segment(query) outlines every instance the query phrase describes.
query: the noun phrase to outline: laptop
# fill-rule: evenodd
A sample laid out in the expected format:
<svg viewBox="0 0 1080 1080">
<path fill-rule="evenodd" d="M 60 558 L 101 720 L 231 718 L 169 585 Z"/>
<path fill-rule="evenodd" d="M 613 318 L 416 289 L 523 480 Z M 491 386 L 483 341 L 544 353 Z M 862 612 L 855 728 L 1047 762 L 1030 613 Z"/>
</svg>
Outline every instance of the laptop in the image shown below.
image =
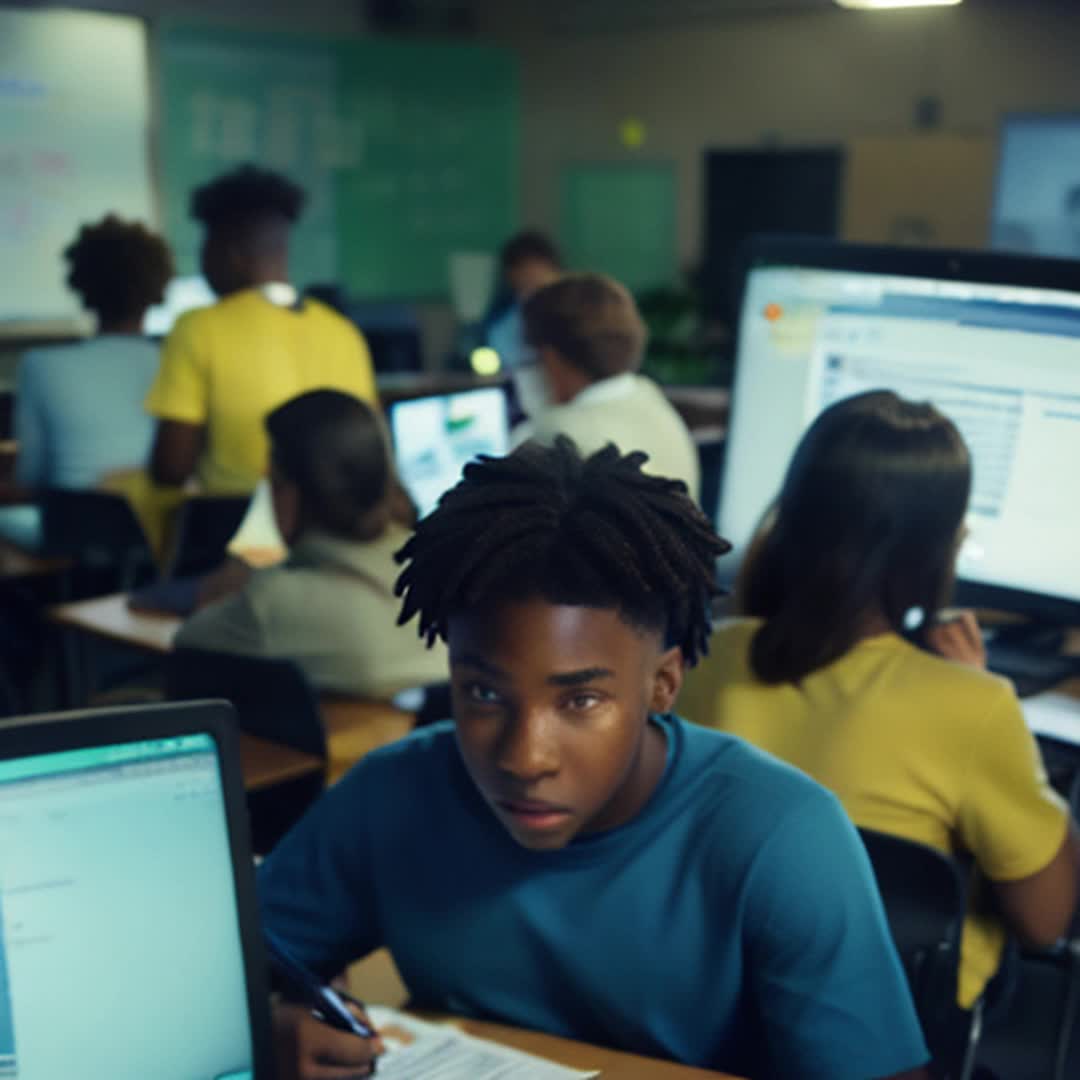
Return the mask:
<svg viewBox="0 0 1080 1080">
<path fill-rule="evenodd" d="M 222 701 L 83 711 L 0 722 L 0 1076 L 27 1080 L 151 1078 L 155 1080 L 263 1080 L 273 1075 L 269 1001 L 232 707 Z"/>
<path fill-rule="evenodd" d="M 391 405 L 390 424 L 400 478 L 423 518 L 435 508 L 440 497 L 460 480 L 465 465 L 480 455 L 502 456 L 510 451 L 509 413 L 505 391 L 500 387 L 485 387 L 477 389 L 399 401 Z"/>
</svg>

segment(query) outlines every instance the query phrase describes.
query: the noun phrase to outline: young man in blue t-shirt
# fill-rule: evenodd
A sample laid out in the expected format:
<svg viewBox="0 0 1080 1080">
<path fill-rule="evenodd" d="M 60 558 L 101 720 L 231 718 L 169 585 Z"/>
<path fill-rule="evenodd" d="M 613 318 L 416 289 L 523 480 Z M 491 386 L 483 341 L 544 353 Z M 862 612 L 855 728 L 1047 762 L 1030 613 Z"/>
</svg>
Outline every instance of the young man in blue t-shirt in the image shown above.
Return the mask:
<svg viewBox="0 0 1080 1080">
<path fill-rule="evenodd" d="M 421 635 L 449 643 L 456 725 L 439 725 L 370 755 L 324 797 L 263 865 L 259 884 L 264 921 L 310 968 L 327 977 L 380 946 L 388 946 L 416 1004 L 745 1075 L 832 1080 L 921 1077 L 928 1056 L 861 843 L 836 800 L 811 780 L 730 736 L 688 725 L 670 713 L 684 672 L 706 645 L 715 559 L 726 547 L 677 482 L 642 474 L 643 454 L 621 455 L 612 446 L 585 461 L 562 439 L 551 449 L 529 444 L 507 458 L 474 463 L 402 550 L 403 620 L 418 614 Z M 378 1047 L 323 1026 L 298 1007 L 283 1005 L 274 1019 L 287 1076 L 313 1078 L 363 1076 Z"/>
</svg>

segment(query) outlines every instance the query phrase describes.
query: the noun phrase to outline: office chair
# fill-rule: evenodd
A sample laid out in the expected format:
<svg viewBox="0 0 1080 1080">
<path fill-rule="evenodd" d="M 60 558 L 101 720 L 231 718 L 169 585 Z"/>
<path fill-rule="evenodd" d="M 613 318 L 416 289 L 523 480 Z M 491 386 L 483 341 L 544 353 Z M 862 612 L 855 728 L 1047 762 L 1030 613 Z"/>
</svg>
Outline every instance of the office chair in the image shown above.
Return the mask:
<svg viewBox="0 0 1080 1080">
<path fill-rule="evenodd" d="M 958 862 L 927 846 L 867 829 L 858 830 L 870 858 L 898 954 L 904 966 L 922 1027 L 934 1060 L 933 1075 L 944 1080 L 970 1080 L 981 1033 L 982 1002 L 977 1002 L 968 1031 L 958 1031 L 956 998 L 959 972 L 961 935 L 967 906 L 967 892 L 963 873 Z"/>
<path fill-rule="evenodd" d="M 175 539 L 164 577 L 172 579 L 201 575 L 217 568 L 225 560 L 228 544 L 239 528 L 246 514 L 251 501 L 250 495 L 225 496 L 200 495 L 187 498 L 178 511 L 174 533 Z"/>
<path fill-rule="evenodd" d="M 979 1047 L 978 1065 L 1002 1080 L 1073 1080 L 1080 1075 L 1080 943 L 1069 942 L 1051 950 L 1025 951 L 1020 955 L 1019 976 L 1006 1016 L 989 1027 Z"/>
<path fill-rule="evenodd" d="M 90 572 L 104 579 L 106 591 L 130 591 L 139 579 L 154 570 L 154 558 L 145 534 L 127 498 L 117 493 L 91 490 L 46 489 L 39 497 L 42 519 L 42 554 L 70 559 L 76 572 Z M 72 581 L 68 580 L 65 591 L 70 595 Z"/>
<path fill-rule="evenodd" d="M 166 662 L 165 695 L 171 700 L 224 699 L 234 704 L 239 730 L 318 757 L 325 763 L 322 773 L 281 784 L 269 790 L 249 793 L 253 840 L 256 852 L 267 853 L 323 791 L 326 778 L 327 742 L 318 702 L 312 687 L 295 662 L 185 648 L 173 651 Z"/>
</svg>

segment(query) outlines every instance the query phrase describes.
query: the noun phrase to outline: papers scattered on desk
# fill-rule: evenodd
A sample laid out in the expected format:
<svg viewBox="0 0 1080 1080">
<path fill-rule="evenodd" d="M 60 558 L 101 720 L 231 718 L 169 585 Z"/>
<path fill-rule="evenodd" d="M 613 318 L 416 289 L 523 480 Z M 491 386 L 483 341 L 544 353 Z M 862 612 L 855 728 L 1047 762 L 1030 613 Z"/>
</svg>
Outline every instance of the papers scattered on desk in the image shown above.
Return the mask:
<svg viewBox="0 0 1080 1080">
<path fill-rule="evenodd" d="M 428 1023 L 388 1008 L 369 1005 L 368 1013 L 386 1045 L 386 1053 L 378 1060 L 377 1080 L 586 1080 L 600 1073 L 572 1070 L 525 1053 L 467 1035 L 451 1026 Z"/>
<path fill-rule="evenodd" d="M 1080 746 L 1080 700 L 1067 694 L 1052 692 L 1048 692 L 1031 697 L 1022 699 L 1021 703 L 1028 726 L 1036 734 Z"/>
</svg>

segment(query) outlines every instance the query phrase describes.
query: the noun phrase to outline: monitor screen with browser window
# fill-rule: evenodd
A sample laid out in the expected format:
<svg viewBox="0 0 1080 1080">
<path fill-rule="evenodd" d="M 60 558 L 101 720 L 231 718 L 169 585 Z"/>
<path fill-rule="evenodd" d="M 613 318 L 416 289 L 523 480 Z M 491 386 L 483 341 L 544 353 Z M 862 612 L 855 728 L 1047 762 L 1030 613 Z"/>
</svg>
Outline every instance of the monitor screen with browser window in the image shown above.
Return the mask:
<svg viewBox="0 0 1080 1080">
<path fill-rule="evenodd" d="M 751 262 L 744 289 L 725 477 L 717 526 L 737 548 L 727 570 L 731 572 L 779 488 L 796 443 L 819 412 L 837 400 L 871 389 L 892 389 L 906 398 L 932 401 L 957 424 L 973 454 L 974 482 L 968 517 L 969 534 L 958 563 L 962 583 L 992 588 L 1000 606 L 1011 608 L 1020 596 L 1080 605 L 1080 562 L 1076 557 L 1076 538 L 1080 533 L 1080 499 L 1062 478 L 1069 462 L 1080 460 L 1080 265 L 989 255 L 970 256 L 776 240 L 761 242 Z"/>
</svg>

